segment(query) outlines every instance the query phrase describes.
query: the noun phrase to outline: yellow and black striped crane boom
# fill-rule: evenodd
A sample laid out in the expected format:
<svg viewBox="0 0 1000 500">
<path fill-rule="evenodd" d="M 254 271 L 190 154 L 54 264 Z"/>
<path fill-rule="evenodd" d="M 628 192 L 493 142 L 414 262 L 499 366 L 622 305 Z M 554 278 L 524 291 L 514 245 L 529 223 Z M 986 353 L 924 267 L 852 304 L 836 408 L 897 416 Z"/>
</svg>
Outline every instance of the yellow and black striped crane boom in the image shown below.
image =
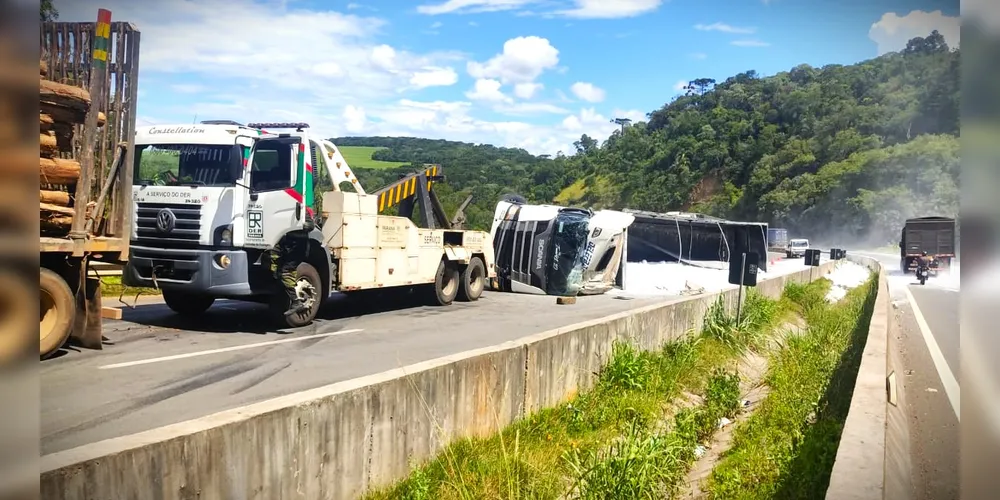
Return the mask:
<svg viewBox="0 0 1000 500">
<path fill-rule="evenodd" d="M 377 203 L 379 212 L 386 210 L 415 195 L 417 190 L 419 176 L 423 175 L 427 177 L 427 190 L 430 191 L 434 181 L 438 179 L 441 174 L 441 170 L 440 165 L 435 164 L 427 166 L 425 170 L 421 172 L 417 172 L 407 175 L 375 192 L 378 197 Z"/>
</svg>

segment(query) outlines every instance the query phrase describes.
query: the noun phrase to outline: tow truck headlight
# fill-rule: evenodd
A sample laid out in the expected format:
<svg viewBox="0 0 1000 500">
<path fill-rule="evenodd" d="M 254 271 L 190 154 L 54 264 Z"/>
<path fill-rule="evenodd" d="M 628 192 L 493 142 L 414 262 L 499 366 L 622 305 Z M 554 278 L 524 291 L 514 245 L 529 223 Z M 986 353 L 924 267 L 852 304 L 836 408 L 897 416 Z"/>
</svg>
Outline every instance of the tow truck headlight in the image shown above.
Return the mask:
<svg viewBox="0 0 1000 500">
<path fill-rule="evenodd" d="M 216 262 L 218 266 L 222 269 L 226 269 L 231 265 L 231 260 L 229 256 L 225 254 L 220 254 L 216 256 Z"/>
<path fill-rule="evenodd" d="M 217 246 L 230 246 L 233 244 L 232 235 L 232 225 L 227 225 L 218 227 L 215 231 L 214 244 Z"/>
</svg>

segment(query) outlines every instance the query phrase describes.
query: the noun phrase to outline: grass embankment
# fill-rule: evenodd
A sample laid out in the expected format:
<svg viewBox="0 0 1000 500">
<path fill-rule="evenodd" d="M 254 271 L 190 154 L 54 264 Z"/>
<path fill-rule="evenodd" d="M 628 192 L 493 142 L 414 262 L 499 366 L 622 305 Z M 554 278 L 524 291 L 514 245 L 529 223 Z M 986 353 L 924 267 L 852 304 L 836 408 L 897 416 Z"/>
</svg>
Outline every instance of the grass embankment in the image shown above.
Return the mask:
<svg viewBox="0 0 1000 500">
<path fill-rule="evenodd" d="M 795 304 L 808 325 L 803 334 L 788 338 L 785 347 L 771 355 L 766 381 L 770 389 L 769 394 L 754 413 L 734 430 L 733 445 L 714 469 L 706 489 L 712 499 L 809 499 L 825 497 L 843 426 L 846 419 L 877 292 L 878 275 L 873 273 L 868 282 L 849 291 L 845 298 L 834 304 L 825 303 L 824 297 L 831 283 L 822 279 L 807 285 L 789 284 L 784 295 Z"/>
<path fill-rule="evenodd" d="M 404 162 L 389 162 L 372 159 L 373 153 L 384 148 L 374 147 L 352 146 L 344 146 L 339 149 L 350 167 L 357 168 L 383 169 L 400 167 L 409 163 Z"/>
<path fill-rule="evenodd" d="M 739 378 L 733 369 L 744 350 L 758 346 L 778 325 L 791 302 L 770 300 L 750 290 L 738 334 L 734 319 L 718 302 L 709 310 L 702 333 L 671 343 L 654 352 L 640 352 L 624 343 L 617 343 L 594 388 L 557 407 L 541 411 L 488 438 L 459 440 L 446 448 L 436 459 L 414 471 L 408 478 L 389 489 L 369 493 L 365 498 L 446 499 L 551 499 L 567 497 L 587 499 L 663 497 L 678 488 L 695 456 L 695 447 L 715 433 L 720 417 L 733 417 L 740 409 Z M 702 398 L 683 398 L 684 393 L 701 394 Z"/>
</svg>

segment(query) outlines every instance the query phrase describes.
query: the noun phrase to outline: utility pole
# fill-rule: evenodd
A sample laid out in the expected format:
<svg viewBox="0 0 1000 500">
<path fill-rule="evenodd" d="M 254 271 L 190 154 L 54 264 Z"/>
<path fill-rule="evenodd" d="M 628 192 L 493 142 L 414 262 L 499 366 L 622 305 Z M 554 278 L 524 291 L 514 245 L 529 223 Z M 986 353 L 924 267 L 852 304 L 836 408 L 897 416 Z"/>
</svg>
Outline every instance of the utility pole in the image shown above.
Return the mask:
<svg viewBox="0 0 1000 500">
<path fill-rule="evenodd" d="M 626 125 L 631 124 L 632 120 L 627 118 L 615 118 L 610 121 L 619 125 L 620 125 L 622 135 L 624 135 L 624 129 Z"/>
</svg>

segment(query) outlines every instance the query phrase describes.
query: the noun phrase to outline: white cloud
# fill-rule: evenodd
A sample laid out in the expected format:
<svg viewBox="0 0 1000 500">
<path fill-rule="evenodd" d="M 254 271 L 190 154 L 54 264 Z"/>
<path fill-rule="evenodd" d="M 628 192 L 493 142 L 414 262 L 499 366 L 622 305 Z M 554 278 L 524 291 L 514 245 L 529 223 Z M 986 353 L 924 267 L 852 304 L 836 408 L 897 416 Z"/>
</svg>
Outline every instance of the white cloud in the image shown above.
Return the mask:
<svg viewBox="0 0 1000 500">
<path fill-rule="evenodd" d="M 366 127 L 367 123 L 367 119 L 365 111 L 363 107 L 348 105 L 344 107 L 342 115 L 344 122 L 346 131 L 353 133 L 361 133 Z"/>
<path fill-rule="evenodd" d="M 707 59 L 708 55 L 705 53 L 697 52 L 699 53 L 693 53 L 689 55 L 692 58 L 698 60 L 702 60 Z"/>
<path fill-rule="evenodd" d="M 371 50 L 370 58 L 372 63 L 379 68 L 389 71 L 395 71 L 396 55 L 395 49 L 387 45 L 383 44 L 375 47 Z"/>
<path fill-rule="evenodd" d="M 756 32 L 756 28 L 750 27 L 737 27 L 725 23 L 717 22 L 712 24 L 696 24 L 693 28 L 703 31 L 716 31 L 733 34 L 752 34 Z"/>
<path fill-rule="evenodd" d="M 592 19 L 609 19 L 633 17 L 654 11 L 662 4 L 662 0 L 574 0 L 575 8 L 567 10 L 557 11 L 556 14 L 571 18 Z"/>
<path fill-rule="evenodd" d="M 535 36 L 521 37 L 507 40 L 504 44 L 503 51 L 484 63 L 470 61 L 467 65 L 467 72 L 476 79 L 498 79 L 503 83 L 525 83 L 532 82 L 546 70 L 554 68 L 558 65 L 559 60 L 558 56 L 559 51 L 551 45 L 548 39 Z"/>
<path fill-rule="evenodd" d="M 560 114 L 565 114 L 570 112 L 566 109 L 549 103 L 543 103 L 524 102 L 520 103 L 497 105 L 494 110 L 500 113 L 508 115 L 533 115 L 541 113 Z"/>
<path fill-rule="evenodd" d="M 518 97 L 524 99 L 530 99 L 540 90 L 544 87 L 542 83 L 536 83 L 528 82 L 526 83 L 519 83 L 514 86 L 514 94 Z"/>
<path fill-rule="evenodd" d="M 929 12 L 915 10 L 904 16 L 900 16 L 893 12 L 884 13 L 879 21 L 873 23 L 869 31 L 869 38 L 877 44 L 878 55 L 904 49 L 909 40 L 916 37 L 926 37 L 934 30 L 938 31 L 944 38 L 949 47 L 958 48 L 960 40 L 960 17 L 945 16 L 940 10 Z"/>
<path fill-rule="evenodd" d="M 571 92 L 578 98 L 591 103 L 595 103 L 602 102 L 605 98 L 605 92 L 602 88 L 597 87 L 590 83 L 584 82 L 576 82 L 570 87 Z"/>
<path fill-rule="evenodd" d="M 731 45 L 743 47 L 766 47 L 770 46 L 770 43 L 759 40 L 753 39 L 744 39 L 740 40 L 730 41 Z"/>
<path fill-rule="evenodd" d="M 410 83 L 416 88 L 424 88 L 438 86 L 451 86 L 458 82 L 458 75 L 455 70 L 449 67 L 428 67 L 421 71 L 414 73 L 410 79 Z"/>
<path fill-rule="evenodd" d="M 465 93 L 468 98 L 475 101 L 498 102 L 508 102 L 512 99 L 505 95 L 500 89 L 502 85 L 500 81 L 492 79 L 478 79 L 475 83 L 473 89 Z"/>
<path fill-rule="evenodd" d="M 454 13 L 466 13 L 489 12 L 509 10 L 518 8 L 537 0 L 449 0 L 438 4 L 427 4 L 418 6 L 417 11 L 422 14 L 431 15 L 436 15 Z"/>
<path fill-rule="evenodd" d="M 683 80 L 681 80 L 674 84 L 673 89 L 676 91 L 681 91 L 685 90 L 685 88 L 689 83 L 690 82 Z"/>
<path fill-rule="evenodd" d="M 117 19 L 127 19 L 143 29 L 141 77 L 148 87 L 140 90 L 138 113 L 142 124 L 189 123 L 193 115 L 203 119 L 233 119 L 244 123 L 252 121 L 303 121 L 322 137 L 350 135 L 390 135 L 428 137 L 523 148 L 536 154 L 572 151 L 572 144 L 583 132 L 601 141 L 617 128 L 608 119 L 629 114 L 617 110 L 606 118 L 594 110 L 571 113 L 564 92 L 554 88 L 552 103 L 539 99 L 542 73 L 559 69 L 559 53 L 545 38 L 525 37 L 509 40 L 501 54 L 477 65 L 470 71 L 481 74 L 467 101 L 463 96 L 451 101 L 419 101 L 413 92 L 428 85 L 453 85 L 458 81 L 455 65 L 465 60 L 457 51 L 418 52 L 385 43 L 386 21 L 373 17 L 322 10 L 306 10 L 300 2 L 275 2 L 264 5 L 248 0 L 167 0 L 145 4 L 119 0 L 104 0 Z M 61 20 L 88 21 L 93 15 L 85 2 L 67 2 L 59 6 Z M 477 115 L 487 110 L 512 117 L 484 120 Z M 246 37 L 246 33 L 267 33 L 267 43 L 259 43 Z M 288 54 L 300 52 L 306 46 L 309 57 L 289 59 Z M 572 130 L 562 125 L 566 116 L 577 117 Z M 369 12 L 368 5 L 361 5 L 355 12 Z"/>
<path fill-rule="evenodd" d="M 443 23 L 438 21 L 439 22 L 435 22 L 429 27 L 432 29 L 438 29 L 442 27 L 443 25 Z"/>
</svg>

